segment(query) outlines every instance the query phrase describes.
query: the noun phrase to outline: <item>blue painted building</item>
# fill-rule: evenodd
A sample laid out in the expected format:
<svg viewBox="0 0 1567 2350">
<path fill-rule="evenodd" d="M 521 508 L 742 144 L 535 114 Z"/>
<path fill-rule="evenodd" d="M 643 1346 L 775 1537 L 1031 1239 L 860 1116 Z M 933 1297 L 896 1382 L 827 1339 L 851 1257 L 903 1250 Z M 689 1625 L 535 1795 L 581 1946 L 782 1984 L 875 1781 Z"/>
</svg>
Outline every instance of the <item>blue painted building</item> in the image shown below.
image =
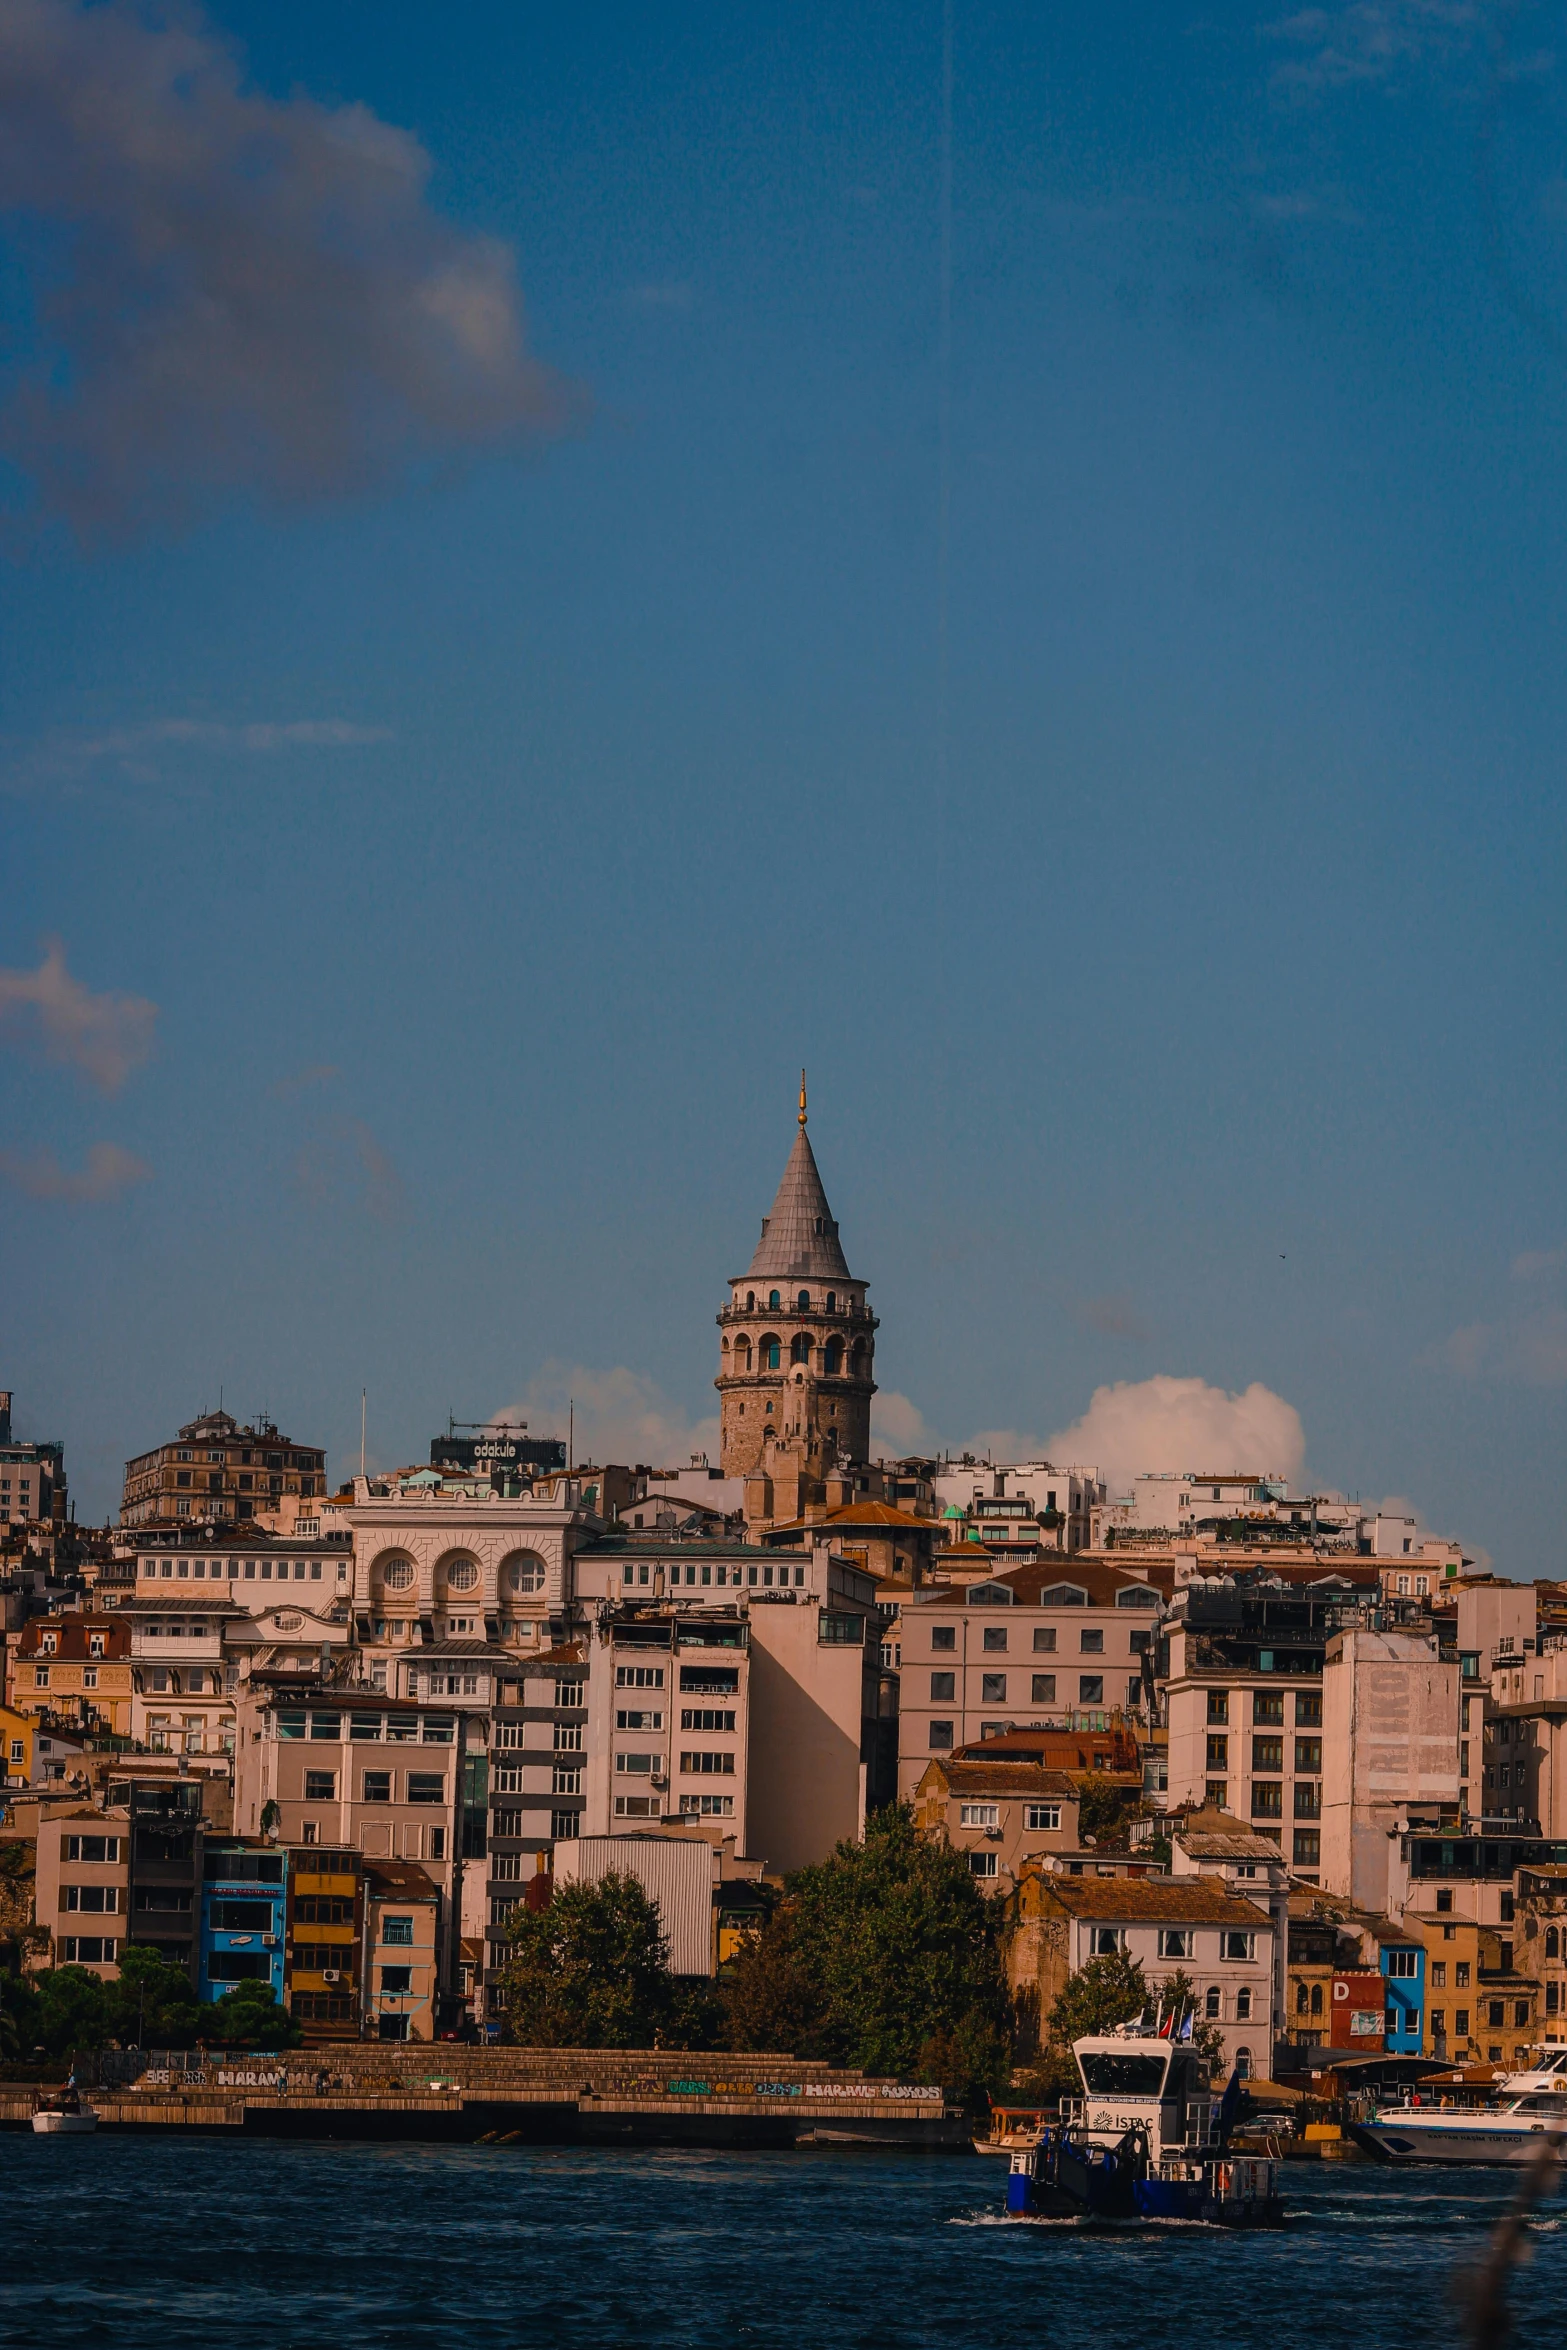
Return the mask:
<svg viewBox="0 0 1567 2350">
<path fill-rule="evenodd" d="M 241 1982 L 268 1983 L 279 2002 L 283 2001 L 288 1852 L 280 1847 L 239 1839 L 209 1840 L 204 1851 L 198 1989 L 202 2002 L 215 2002 Z"/>
<path fill-rule="evenodd" d="M 1385 2049 L 1388 2054 L 1419 2056 L 1422 2052 L 1422 2035 L 1424 2026 L 1426 1953 L 1421 1943 L 1388 1940 L 1381 1945 L 1380 1966 L 1384 1979 L 1385 2007 Z"/>
</svg>

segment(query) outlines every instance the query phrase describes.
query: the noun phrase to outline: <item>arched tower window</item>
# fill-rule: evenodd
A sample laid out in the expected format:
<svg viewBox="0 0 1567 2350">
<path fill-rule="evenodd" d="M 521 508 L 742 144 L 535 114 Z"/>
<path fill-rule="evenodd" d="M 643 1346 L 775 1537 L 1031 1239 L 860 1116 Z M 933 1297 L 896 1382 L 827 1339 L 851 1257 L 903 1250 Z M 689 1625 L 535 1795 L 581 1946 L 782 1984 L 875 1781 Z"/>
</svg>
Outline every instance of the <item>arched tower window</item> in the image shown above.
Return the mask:
<svg viewBox="0 0 1567 2350">
<path fill-rule="evenodd" d="M 746 1297 L 746 1311 L 755 1311 L 756 1300 L 754 1291 L 748 1291 Z"/>
<path fill-rule="evenodd" d="M 798 1332 L 791 1342 L 791 1362 L 795 1364 L 809 1364 L 812 1338 L 808 1332 Z"/>
<path fill-rule="evenodd" d="M 769 1308 L 776 1310 L 781 1306 L 781 1296 L 779 1290 L 775 1289 L 769 1293 Z"/>
<path fill-rule="evenodd" d="M 742 1373 L 749 1373 L 751 1365 L 751 1349 L 749 1340 L 742 1336 L 736 1342 L 734 1353 L 735 1368 Z"/>
<path fill-rule="evenodd" d="M 797 1301 L 797 1312 L 806 1313 L 810 1311 L 810 1294 L 808 1290 L 802 1289 L 798 1292 Z"/>
<path fill-rule="evenodd" d="M 827 1376 L 834 1377 L 841 1375 L 844 1351 L 841 1339 L 834 1337 L 828 1341 L 825 1351 L 825 1371 Z"/>
<path fill-rule="evenodd" d="M 850 1363 L 851 1376 L 860 1377 L 864 1370 L 865 1352 L 864 1341 L 856 1339 L 851 1352 Z"/>
<path fill-rule="evenodd" d="M 781 1366 L 781 1340 L 775 1335 L 768 1334 L 760 1340 L 758 1350 L 758 1367 L 765 1370 L 778 1370 Z"/>
<path fill-rule="evenodd" d="M 825 1310 L 830 1314 L 837 1311 L 837 1297 L 834 1291 L 829 1290 L 826 1295 Z"/>
</svg>

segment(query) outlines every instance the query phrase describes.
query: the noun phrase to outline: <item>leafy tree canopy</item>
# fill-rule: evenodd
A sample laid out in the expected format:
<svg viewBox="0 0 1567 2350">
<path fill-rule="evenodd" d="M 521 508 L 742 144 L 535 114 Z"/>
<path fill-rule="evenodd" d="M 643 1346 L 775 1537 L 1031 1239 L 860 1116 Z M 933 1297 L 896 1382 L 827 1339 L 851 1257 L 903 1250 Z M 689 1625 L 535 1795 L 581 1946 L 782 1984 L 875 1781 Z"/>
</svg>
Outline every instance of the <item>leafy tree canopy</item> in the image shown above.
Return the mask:
<svg viewBox="0 0 1567 2350">
<path fill-rule="evenodd" d="M 1005 2083 L 1010 2013 L 1000 1955 L 1000 1913 L 982 1896 L 962 1854 L 916 1834 L 907 1804 L 873 1815 L 861 1843 L 841 1842 L 827 1861 L 794 1873 L 779 1911 L 737 1960 L 725 1990 L 736 2044 L 819 2056 L 877 2074 L 939 2079 L 963 2094 Z"/>
<path fill-rule="evenodd" d="M 109 2035 L 124 2044 L 146 2047 L 186 2047 L 194 2042 L 201 2011 L 186 1969 L 168 1963 L 149 1944 L 121 1943 L 118 1980 L 106 1986 Z"/>
<path fill-rule="evenodd" d="M 1020 2092 L 1043 2103 L 1082 2093 L 1071 2044 L 1078 2038 L 1110 2031 L 1140 2015 L 1149 2006 L 1150 1990 L 1142 1965 L 1121 1951 L 1090 1959 L 1067 1980 L 1045 2017 L 1043 2043 L 1034 2069 L 1019 2086 Z"/>
<path fill-rule="evenodd" d="M 270 1983 L 249 1982 L 239 1984 L 203 2013 L 204 2034 L 223 2044 L 257 2050 L 278 2050 L 298 2046 L 304 2037 L 301 2028 L 276 1999 Z"/>
<path fill-rule="evenodd" d="M 515 1911 L 509 1924 L 510 1954 L 501 1976 L 508 2039 L 529 2046 L 648 2047 L 668 2037 L 678 2003 L 657 1905 L 634 1877 L 611 1873 L 594 1883 L 575 1883 L 559 1889 L 544 1909 Z"/>
</svg>

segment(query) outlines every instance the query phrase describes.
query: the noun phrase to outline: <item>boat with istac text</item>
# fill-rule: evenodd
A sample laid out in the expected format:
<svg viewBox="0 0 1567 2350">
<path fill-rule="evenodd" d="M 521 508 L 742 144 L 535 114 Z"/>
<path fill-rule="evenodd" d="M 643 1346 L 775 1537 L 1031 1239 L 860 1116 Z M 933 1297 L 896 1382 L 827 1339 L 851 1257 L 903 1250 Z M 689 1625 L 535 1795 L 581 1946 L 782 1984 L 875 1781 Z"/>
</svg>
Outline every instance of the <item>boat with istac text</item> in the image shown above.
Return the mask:
<svg viewBox="0 0 1567 2350">
<path fill-rule="evenodd" d="M 1062 2101 L 1058 2120 L 1042 2122 L 1032 2143 L 1012 2152 L 1007 2185 L 1007 2211 L 1015 2217 L 1073 2217 L 1095 2221 L 1184 2221 L 1231 2227 L 1277 2226 L 1284 2220 L 1276 2158 L 1232 2155 L 1228 2147 L 1244 2091 L 1241 2075 L 1232 2076 L 1221 2101 L 1215 2099 L 1198 2052 L 1167 2027 L 1163 2033 L 1140 2020 L 1106 2034 L 1083 2036 L 1071 2044 L 1084 2095 Z"/>
</svg>

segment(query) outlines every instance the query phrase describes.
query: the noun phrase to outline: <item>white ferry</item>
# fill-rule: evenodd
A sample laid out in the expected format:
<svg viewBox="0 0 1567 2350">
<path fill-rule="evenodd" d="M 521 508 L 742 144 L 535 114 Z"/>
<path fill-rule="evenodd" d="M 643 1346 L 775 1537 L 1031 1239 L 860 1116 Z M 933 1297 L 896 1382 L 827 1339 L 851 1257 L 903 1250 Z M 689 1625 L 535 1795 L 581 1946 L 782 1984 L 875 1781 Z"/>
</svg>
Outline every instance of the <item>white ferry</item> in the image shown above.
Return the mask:
<svg viewBox="0 0 1567 2350">
<path fill-rule="evenodd" d="M 1530 2161 L 1545 2131 L 1567 2132 L 1567 2047 L 1541 2049 L 1540 2065 L 1506 2076 L 1497 2086 L 1491 2103 L 1471 2107 L 1451 2106 L 1432 2101 L 1431 2091 L 1412 2093 L 1399 2105 L 1379 2106 L 1354 2129 L 1358 2139 L 1395 2160 L 1512 2167 Z"/>
<path fill-rule="evenodd" d="M 1279 2225 L 1283 2217 L 1276 2160 L 1229 2155 L 1228 2146 L 1244 2083 L 1235 2075 L 1217 2106 L 1196 2051 L 1133 2023 L 1107 2035 L 1087 2036 L 1072 2043 L 1084 2097 L 1063 2101 L 1059 2122 L 1042 2126 L 1032 2144 L 1012 2152 L 1006 2209 L 1017 2216 L 1075 2216 L 1128 2220 L 1193 2220 L 1228 2226 Z"/>
</svg>

